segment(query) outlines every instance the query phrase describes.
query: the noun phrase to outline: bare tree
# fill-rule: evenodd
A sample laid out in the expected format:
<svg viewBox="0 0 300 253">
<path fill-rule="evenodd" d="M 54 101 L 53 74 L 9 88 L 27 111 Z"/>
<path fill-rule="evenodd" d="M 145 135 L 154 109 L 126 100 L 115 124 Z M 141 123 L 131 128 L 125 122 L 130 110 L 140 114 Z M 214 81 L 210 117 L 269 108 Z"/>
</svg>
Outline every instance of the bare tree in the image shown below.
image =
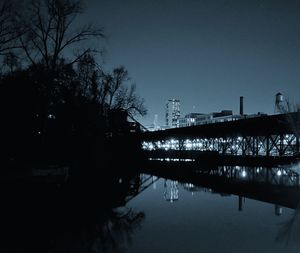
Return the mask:
<svg viewBox="0 0 300 253">
<path fill-rule="evenodd" d="M 86 54 L 80 59 L 79 59 L 77 67 L 79 79 L 82 85 L 82 95 L 85 96 L 91 95 L 92 89 L 93 83 L 94 85 L 96 81 L 97 83 L 97 66 L 96 62 L 94 58 L 91 54 Z"/>
<path fill-rule="evenodd" d="M 144 105 L 144 100 L 140 98 L 136 95 L 136 86 L 135 84 L 131 84 L 130 88 L 122 86 L 116 96 L 115 103 L 114 107 L 122 109 L 126 111 L 129 115 L 133 117 L 135 114 L 139 114 L 142 116 L 146 115 L 147 111 Z"/>
<path fill-rule="evenodd" d="M 18 47 L 17 40 L 18 37 L 23 33 L 23 29 L 18 29 L 15 25 L 15 21 L 14 19 L 15 15 L 13 6 L 15 5 L 14 1 L 8 0 L 0 0 L 0 55 L 4 55 L 9 51 Z"/>
<path fill-rule="evenodd" d="M 99 90 L 99 101 L 101 106 L 102 112 L 104 112 L 104 108 L 107 103 L 106 102 L 109 94 L 110 86 L 111 82 L 112 84 L 112 76 L 109 74 L 105 74 L 102 70 L 101 74 L 101 78 Z"/>
<path fill-rule="evenodd" d="M 107 92 L 104 97 L 107 101 L 108 109 L 120 109 L 124 110 L 131 116 L 138 114 L 142 115 L 142 116 L 146 115 L 147 111 L 144 105 L 144 100 L 140 98 L 136 93 L 136 85 L 131 83 L 130 88 L 126 86 L 130 80 L 129 74 L 125 67 L 121 66 L 116 68 L 110 73 L 104 75 L 104 85 L 103 89 Z"/>
<path fill-rule="evenodd" d="M 81 85 L 81 95 L 90 99 L 95 102 L 99 103 L 103 113 L 105 113 L 106 109 L 117 109 L 124 110 L 131 116 L 138 114 L 143 116 L 147 113 L 144 104 L 144 100 L 139 98 L 136 93 L 136 85 L 132 84 L 128 87 L 127 85 L 130 80 L 128 72 L 124 66 L 114 68 L 112 72 L 106 73 L 99 67 L 95 60 L 94 56 L 90 54 L 85 54 L 79 61 L 77 65 L 78 74 Z"/>
<path fill-rule="evenodd" d="M 110 80 L 109 91 L 108 89 L 109 99 L 108 104 L 109 108 L 112 108 L 114 103 L 114 100 L 118 91 L 120 90 L 121 85 L 122 85 L 127 81 L 129 80 L 129 76 L 128 71 L 124 68 L 126 67 L 120 66 L 122 67 L 115 68 L 111 74 L 108 74 L 107 80 Z"/>
<path fill-rule="evenodd" d="M 76 17 L 84 11 L 80 0 L 26 0 L 22 12 L 17 16 L 16 27 L 20 28 L 25 31 L 19 38 L 21 48 L 25 54 L 25 57 L 34 68 L 39 71 L 38 75 L 42 77 L 39 85 L 45 87 L 44 110 L 42 114 L 43 119 L 42 133 L 47 132 L 47 126 L 49 111 L 57 90 L 60 84 L 57 80 L 59 75 L 59 71 L 62 71 L 61 64 L 62 59 L 66 59 L 66 52 L 73 50 L 78 54 L 67 58 L 72 58 L 63 64 L 70 66 L 77 62 L 88 53 L 95 50 L 89 47 L 84 48 L 82 42 L 90 42 L 94 39 L 104 38 L 103 30 L 95 28 L 91 25 L 84 25 L 80 27 L 76 26 Z"/>
<path fill-rule="evenodd" d="M 4 69 L 11 73 L 12 73 L 18 69 L 21 69 L 21 64 L 20 59 L 14 51 L 10 51 L 4 54 L 3 58 L 2 64 L 3 63 L 2 69 Z"/>
<path fill-rule="evenodd" d="M 70 60 L 69 64 L 72 64 L 76 62 L 85 55 L 94 49 L 88 48 L 83 48 L 81 42 L 92 39 L 104 37 L 102 29 L 95 28 L 91 25 L 86 25 L 79 28 L 74 28 L 75 24 L 75 20 L 78 15 L 82 13 L 82 6 L 81 1 L 75 0 L 31 0 L 27 12 L 23 15 L 20 16 L 19 25 L 24 26 L 27 33 L 20 37 L 20 42 L 26 56 L 30 63 L 34 65 L 40 62 L 44 64 L 47 71 L 55 71 L 60 58 L 62 57 L 65 51 L 71 48 L 77 50 L 77 54 Z"/>
</svg>

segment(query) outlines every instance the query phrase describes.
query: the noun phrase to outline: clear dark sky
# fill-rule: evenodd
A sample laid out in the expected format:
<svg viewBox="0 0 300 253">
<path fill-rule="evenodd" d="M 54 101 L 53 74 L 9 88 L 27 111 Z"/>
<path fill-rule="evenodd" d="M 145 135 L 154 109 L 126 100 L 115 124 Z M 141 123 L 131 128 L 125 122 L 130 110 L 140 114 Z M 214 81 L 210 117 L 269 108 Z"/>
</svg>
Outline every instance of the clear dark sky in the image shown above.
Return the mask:
<svg viewBox="0 0 300 253">
<path fill-rule="evenodd" d="M 153 0 L 85 0 L 87 9 L 83 20 L 93 22 L 103 27 L 107 36 L 105 45 L 107 52 L 105 58 L 107 68 L 120 65 L 125 65 L 137 87 L 138 94 L 145 99 L 149 114 L 140 122 L 146 125 L 153 123 L 154 115 L 158 114 L 159 124 L 164 124 L 164 112 L 166 99 L 177 98 L 181 100 L 181 107 L 182 115 L 191 112 L 200 112 L 207 113 L 224 109 L 233 110 L 233 114 L 239 112 L 239 97 L 244 95 L 244 112 L 248 114 L 263 112 L 270 114 L 274 113 L 274 102 L 276 93 L 281 92 L 293 102 L 300 103 L 300 1 L 293 0 Z"/>
</svg>

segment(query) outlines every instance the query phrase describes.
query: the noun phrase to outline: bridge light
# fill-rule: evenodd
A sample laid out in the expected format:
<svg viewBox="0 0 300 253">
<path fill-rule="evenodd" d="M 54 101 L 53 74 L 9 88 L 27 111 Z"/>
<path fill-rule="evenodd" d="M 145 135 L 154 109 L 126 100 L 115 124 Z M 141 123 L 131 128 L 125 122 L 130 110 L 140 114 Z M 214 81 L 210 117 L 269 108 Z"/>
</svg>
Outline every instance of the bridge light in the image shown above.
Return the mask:
<svg viewBox="0 0 300 253">
<path fill-rule="evenodd" d="M 244 169 L 242 172 L 242 176 L 244 179 L 247 175 L 246 171 Z"/>
<path fill-rule="evenodd" d="M 186 146 L 186 148 L 191 149 L 192 148 L 192 144 L 191 143 L 187 143 Z"/>
<path fill-rule="evenodd" d="M 277 172 L 277 176 L 281 176 L 282 174 L 282 173 L 279 169 Z"/>
</svg>

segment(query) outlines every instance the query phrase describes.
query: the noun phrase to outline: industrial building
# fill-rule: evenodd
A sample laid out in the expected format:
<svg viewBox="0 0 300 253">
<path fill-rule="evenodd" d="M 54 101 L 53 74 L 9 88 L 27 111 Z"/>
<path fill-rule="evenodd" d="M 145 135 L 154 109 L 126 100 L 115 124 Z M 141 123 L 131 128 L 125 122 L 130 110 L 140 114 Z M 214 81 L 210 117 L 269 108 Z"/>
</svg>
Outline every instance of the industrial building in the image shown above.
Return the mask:
<svg viewBox="0 0 300 253">
<path fill-rule="evenodd" d="M 240 116 L 237 117 L 237 115 L 233 115 L 231 110 L 223 110 L 220 112 L 215 112 L 207 114 L 201 113 L 190 113 L 179 119 L 179 127 L 185 127 L 197 125 L 213 123 L 218 122 L 223 122 L 235 120 L 240 118 Z"/>
<path fill-rule="evenodd" d="M 158 130 L 162 130 L 170 128 L 182 127 L 186 127 L 213 123 L 233 121 L 247 118 L 251 118 L 263 116 L 266 116 L 267 114 L 260 112 L 253 114 L 244 114 L 244 97 L 240 96 L 239 110 L 239 114 L 233 114 L 232 110 L 223 110 L 219 112 L 205 113 L 201 113 L 195 112 L 186 114 L 184 117 L 180 117 L 180 100 L 176 99 L 169 99 L 166 104 L 166 113 L 165 117 L 166 121 L 165 126 L 159 127 L 157 121 L 157 114 L 153 125 L 151 128 L 152 131 Z M 280 92 L 275 95 L 275 106 L 274 113 L 279 114 L 287 110 L 285 105 L 283 96 Z"/>
</svg>

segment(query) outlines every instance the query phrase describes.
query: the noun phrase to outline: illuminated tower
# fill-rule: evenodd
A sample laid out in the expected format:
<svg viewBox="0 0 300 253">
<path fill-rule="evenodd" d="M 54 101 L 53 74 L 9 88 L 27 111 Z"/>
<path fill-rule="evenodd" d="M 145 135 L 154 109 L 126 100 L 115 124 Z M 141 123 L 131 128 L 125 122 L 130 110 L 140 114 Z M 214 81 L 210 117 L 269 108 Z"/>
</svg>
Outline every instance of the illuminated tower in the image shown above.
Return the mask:
<svg viewBox="0 0 300 253">
<path fill-rule="evenodd" d="M 179 127 L 180 108 L 180 100 L 176 99 L 169 99 L 166 104 L 166 127 L 171 128 Z"/>
</svg>

